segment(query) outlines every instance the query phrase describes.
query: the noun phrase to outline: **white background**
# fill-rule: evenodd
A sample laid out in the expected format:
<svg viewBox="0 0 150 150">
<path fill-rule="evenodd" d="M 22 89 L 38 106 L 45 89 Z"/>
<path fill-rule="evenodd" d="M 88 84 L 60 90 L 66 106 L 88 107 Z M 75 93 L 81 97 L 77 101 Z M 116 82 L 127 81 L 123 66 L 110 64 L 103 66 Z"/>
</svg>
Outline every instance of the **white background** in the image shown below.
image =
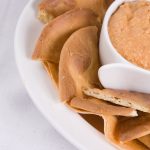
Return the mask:
<svg viewBox="0 0 150 150">
<path fill-rule="evenodd" d="M 18 18 L 23 8 L 28 1 L 29 0 L 0 0 L 0 150 L 76 150 L 76 148 L 67 142 L 48 122 L 41 114 L 34 105 L 28 95 L 23 85 L 19 75 L 17 69 L 15 62 L 14 53 L 14 48 L 13 44 L 14 36 L 15 29 Z"/>
</svg>

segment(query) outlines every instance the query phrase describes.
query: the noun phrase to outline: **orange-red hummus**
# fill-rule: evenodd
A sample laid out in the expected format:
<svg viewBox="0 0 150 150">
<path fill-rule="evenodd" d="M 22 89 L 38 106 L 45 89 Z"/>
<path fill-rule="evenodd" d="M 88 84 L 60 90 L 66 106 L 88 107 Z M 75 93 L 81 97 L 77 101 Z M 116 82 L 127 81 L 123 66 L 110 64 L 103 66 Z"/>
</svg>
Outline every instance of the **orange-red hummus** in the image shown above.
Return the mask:
<svg viewBox="0 0 150 150">
<path fill-rule="evenodd" d="M 113 45 L 120 54 L 126 59 L 132 63 L 133 63 L 143 68 L 150 70 L 150 2 L 146 1 L 136 1 L 134 2 L 127 2 L 121 5 L 115 13 L 111 16 L 108 27 L 109 33 L 110 38 Z"/>
</svg>

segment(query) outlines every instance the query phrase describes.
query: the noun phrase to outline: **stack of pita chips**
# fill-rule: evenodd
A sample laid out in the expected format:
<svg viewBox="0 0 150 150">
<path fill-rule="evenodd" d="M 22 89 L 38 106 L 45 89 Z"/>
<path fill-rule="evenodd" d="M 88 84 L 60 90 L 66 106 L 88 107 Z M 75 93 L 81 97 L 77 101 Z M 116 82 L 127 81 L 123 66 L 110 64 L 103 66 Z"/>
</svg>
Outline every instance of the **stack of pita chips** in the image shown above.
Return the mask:
<svg viewBox="0 0 150 150">
<path fill-rule="evenodd" d="M 104 120 L 104 125 L 107 127 L 104 127 L 106 137 L 114 144 L 117 145 L 121 144 L 119 145 L 125 149 L 136 149 L 142 150 L 145 149 L 150 149 L 150 94 L 148 94 L 133 92 L 117 90 L 109 89 L 98 89 L 88 88 L 90 89 L 85 89 L 83 90 L 86 95 L 116 104 L 118 105 L 127 107 L 135 109 L 139 111 L 138 116 L 133 118 L 125 117 L 107 116 L 103 116 Z M 113 134 L 108 130 L 110 130 L 115 133 L 111 136 L 110 133 Z M 112 126 L 114 123 L 114 131 L 112 131 Z M 110 127 L 106 126 L 110 124 Z"/>
<path fill-rule="evenodd" d="M 80 114 L 94 126 L 105 134 L 106 138 L 113 144 L 120 149 L 129 150 L 146 150 L 150 149 L 150 95 L 148 94 L 139 93 L 107 89 L 103 89 L 98 79 L 98 71 L 100 64 L 98 49 L 99 34 L 101 25 L 101 21 L 108 3 L 102 0 L 80 0 L 43 0 L 39 6 L 39 12 L 41 14 L 41 10 L 47 13 L 48 19 L 43 20 L 47 23 L 42 32 L 37 43 L 32 58 L 41 61 L 57 87 L 58 87 L 59 94 L 62 101 L 64 103 Z M 43 16 L 41 15 L 40 20 Z M 103 118 L 103 121 L 100 119 Z"/>
</svg>

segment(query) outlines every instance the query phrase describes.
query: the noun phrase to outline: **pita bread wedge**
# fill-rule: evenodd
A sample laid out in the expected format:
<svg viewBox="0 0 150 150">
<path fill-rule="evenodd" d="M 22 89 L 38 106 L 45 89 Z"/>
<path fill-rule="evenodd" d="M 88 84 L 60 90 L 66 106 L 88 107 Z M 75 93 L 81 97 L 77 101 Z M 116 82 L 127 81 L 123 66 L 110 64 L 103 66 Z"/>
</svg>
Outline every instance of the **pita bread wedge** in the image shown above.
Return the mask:
<svg viewBox="0 0 150 150">
<path fill-rule="evenodd" d="M 149 150 L 149 148 L 138 140 L 137 139 L 135 140 L 130 141 L 126 143 L 120 143 L 120 141 L 118 139 L 118 118 L 115 116 L 103 116 L 104 122 L 104 133 L 107 139 L 114 145 L 119 149 L 122 150 Z"/>
<path fill-rule="evenodd" d="M 75 97 L 76 98 L 74 98 L 70 101 L 70 105 L 71 107 L 80 109 L 85 110 L 92 113 L 93 114 L 101 116 L 102 115 L 108 115 L 112 114 L 112 115 L 129 116 L 137 116 L 137 114 L 135 110 L 134 109 L 117 106 L 114 106 L 110 104 L 109 104 L 106 102 L 96 99 L 89 99 L 87 98 L 83 99 Z"/>
<path fill-rule="evenodd" d="M 107 101 L 123 106 L 129 107 L 145 112 L 149 112 L 150 114 L 150 94 L 139 93 L 135 92 L 123 91 L 119 90 L 105 89 L 101 90 L 97 89 L 85 89 L 84 92 L 86 95 L 90 96 Z"/>
<path fill-rule="evenodd" d="M 80 29 L 71 35 L 64 45 L 62 50 L 61 53 L 59 67 L 59 91 L 61 100 L 65 101 L 69 101 L 74 97 L 83 97 L 82 88 L 91 87 L 99 87 L 98 83 L 99 83 L 97 72 L 100 65 L 98 53 L 98 30 L 96 26 L 91 26 Z"/>
<path fill-rule="evenodd" d="M 71 10 L 75 8 L 87 8 L 92 10 L 95 14 L 99 16 L 99 20 L 101 21 L 102 17 L 103 17 L 107 7 L 106 5 L 109 3 L 106 4 L 105 0 L 44 0 L 39 4 L 38 11 L 38 18 L 45 23 L 46 23 L 50 20 L 51 20 L 56 17 L 63 14 L 64 13 Z"/>
<path fill-rule="evenodd" d="M 140 138 L 139 137 L 139 141 L 146 145 L 149 149 L 150 147 L 150 134 L 145 136 L 144 136 Z"/>
<path fill-rule="evenodd" d="M 150 134 L 150 114 L 146 114 L 144 115 L 132 118 L 130 118 L 126 120 L 120 122 L 118 128 L 119 134 L 118 132 L 119 138 L 119 139 L 121 142 L 125 142 L 130 141 L 134 139 L 136 139 L 146 135 Z"/>
<path fill-rule="evenodd" d="M 38 17 L 42 22 L 46 23 L 50 20 L 70 10 L 76 7 L 76 3 L 75 0 L 42 0 L 39 5 L 38 8 Z"/>
<path fill-rule="evenodd" d="M 38 40 L 32 57 L 33 59 L 37 59 L 43 61 L 54 63 L 59 63 L 60 55 L 61 50 L 65 42 L 73 32 L 83 27 L 94 25 L 99 27 L 100 25 L 98 21 L 97 22 L 97 17 L 91 10 L 87 9 L 74 9 L 56 18 L 47 24 L 44 28 Z"/>
<path fill-rule="evenodd" d="M 51 78 L 56 86 L 57 88 L 58 86 L 58 64 L 47 62 L 43 62 L 42 61 L 43 65 Z"/>
</svg>

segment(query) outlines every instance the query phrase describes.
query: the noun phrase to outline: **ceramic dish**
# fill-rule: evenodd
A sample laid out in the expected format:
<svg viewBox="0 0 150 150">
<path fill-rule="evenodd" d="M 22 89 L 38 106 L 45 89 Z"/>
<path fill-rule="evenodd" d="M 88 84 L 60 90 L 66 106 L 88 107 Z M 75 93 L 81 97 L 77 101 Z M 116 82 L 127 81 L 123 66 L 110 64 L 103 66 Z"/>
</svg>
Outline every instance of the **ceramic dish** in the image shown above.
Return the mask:
<svg viewBox="0 0 150 150">
<path fill-rule="evenodd" d="M 36 13 L 38 0 L 31 0 L 27 5 L 23 11 L 18 22 L 15 35 L 15 48 L 16 60 L 19 70 L 21 76 L 24 84 L 29 94 L 37 107 L 41 112 L 61 134 L 79 149 L 86 150 L 101 150 L 99 149 L 115 150 L 115 148 L 108 143 L 103 135 L 83 119 L 79 115 L 68 108 L 63 104 L 59 100 L 57 91 L 54 87 L 46 72 L 40 62 L 36 62 L 31 59 L 31 55 L 33 51 L 36 40 L 40 33 L 42 28 L 42 25 L 35 16 L 38 14 Z"/>
</svg>

